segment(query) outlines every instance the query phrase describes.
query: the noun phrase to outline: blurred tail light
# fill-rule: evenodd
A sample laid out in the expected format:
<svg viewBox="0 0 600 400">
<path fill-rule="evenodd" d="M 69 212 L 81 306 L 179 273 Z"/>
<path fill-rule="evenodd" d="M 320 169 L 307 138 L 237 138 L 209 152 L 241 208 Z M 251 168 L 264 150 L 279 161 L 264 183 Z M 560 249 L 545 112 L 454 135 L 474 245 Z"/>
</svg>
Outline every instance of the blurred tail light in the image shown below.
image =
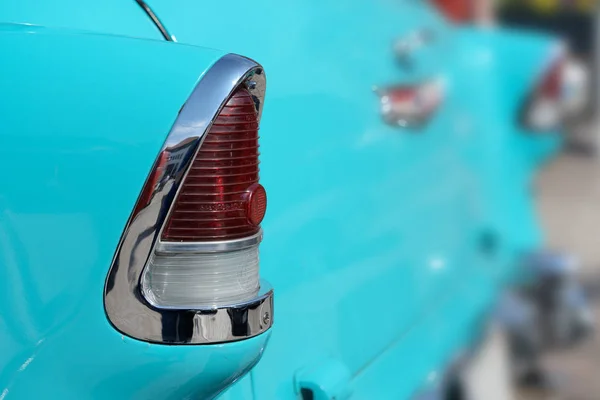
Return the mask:
<svg viewBox="0 0 600 400">
<path fill-rule="evenodd" d="M 445 86 L 442 79 L 438 78 L 412 86 L 397 86 L 374 88 L 375 93 L 380 97 L 380 111 L 383 118 L 386 123 L 393 126 L 409 128 L 420 127 L 428 121 L 443 102 L 445 94 Z"/>
<path fill-rule="evenodd" d="M 553 57 L 541 79 L 528 97 L 526 104 L 522 112 L 521 121 L 525 128 L 532 131 L 539 132 L 550 131 L 559 128 L 562 122 L 564 111 L 563 107 L 564 103 L 563 78 L 566 59 L 562 50 L 557 56 Z"/>
<path fill-rule="evenodd" d="M 465 22 L 469 21 L 473 19 L 473 0 L 431 0 L 432 3 L 449 19 L 455 22 Z"/>
</svg>

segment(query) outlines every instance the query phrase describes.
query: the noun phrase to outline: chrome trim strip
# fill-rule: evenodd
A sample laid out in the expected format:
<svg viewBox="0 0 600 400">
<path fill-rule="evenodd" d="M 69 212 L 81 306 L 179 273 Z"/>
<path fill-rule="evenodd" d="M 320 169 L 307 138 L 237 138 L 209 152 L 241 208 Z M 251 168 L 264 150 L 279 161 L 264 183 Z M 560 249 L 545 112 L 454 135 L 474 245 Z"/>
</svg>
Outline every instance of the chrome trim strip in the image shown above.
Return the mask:
<svg viewBox="0 0 600 400">
<path fill-rule="evenodd" d="M 166 250 L 186 247 L 180 243 L 159 244 L 159 238 L 173 201 L 207 132 L 233 90 L 244 83 L 252 95 L 260 116 L 264 99 L 265 79 L 262 67 L 254 61 L 238 55 L 228 54 L 219 59 L 203 76 L 184 105 L 164 144 L 145 185 L 152 184 L 153 188 L 147 197 L 141 195 L 126 226 L 105 283 L 104 304 L 108 319 L 117 330 L 133 338 L 156 343 L 179 344 L 198 344 L 234 341 L 255 336 L 269 329 L 273 321 L 272 292 L 268 284 L 261 282 L 261 291 L 257 298 L 247 303 L 209 310 L 181 310 L 159 309 L 151 305 L 144 297 L 141 290 L 141 277 L 150 256 L 156 247 L 165 246 Z M 226 249 L 241 246 L 253 241 L 260 242 L 262 232 L 245 240 L 201 245 L 210 252 L 220 247 Z M 189 244 L 191 248 L 201 252 L 199 244 Z M 259 320 L 263 323 L 251 322 Z"/>
<path fill-rule="evenodd" d="M 397 60 L 404 70 L 411 71 L 415 68 L 414 61 L 415 61 L 413 57 L 414 53 L 426 46 L 432 44 L 436 39 L 436 32 L 431 29 L 424 27 L 422 27 L 411 32 L 406 36 L 396 40 L 393 45 L 393 50 Z"/>
<path fill-rule="evenodd" d="M 262 231 L 250 237 L 235 240 L 212 242 L 165 242 L 159 241 L 155 248 L 155 254 L 162 254 L 197 253 L 223 252 L 240 250 L 257 245 L 262 241 L 263 234 Z"/>
<path fill-rule="evenodd" d="M 165 40 L 170 41 L 177 42 L 175 36 L 170 34 L 166 28 L 159 19 L 148 4 L 143 0 L 136 0 L 137 4 L 139 5 L 152 21 L 159 31 Z"/>
</svg>

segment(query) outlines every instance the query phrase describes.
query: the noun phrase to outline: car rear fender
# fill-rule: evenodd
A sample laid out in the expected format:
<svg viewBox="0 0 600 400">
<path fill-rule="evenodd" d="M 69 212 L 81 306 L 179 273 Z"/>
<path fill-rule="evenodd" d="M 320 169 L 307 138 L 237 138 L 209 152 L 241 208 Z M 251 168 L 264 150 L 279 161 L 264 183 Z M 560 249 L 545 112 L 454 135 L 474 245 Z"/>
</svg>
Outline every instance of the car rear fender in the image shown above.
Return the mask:
<svg viewBox="0 0 600 400">
<path fill-rule="evenodd" d="M 199 346 L 165 346 L 132 339 L 117 331 L 107 319 L 103 302 L 105 281 L 123 231 L 146 179 L 181 108 L 205 73 L 224 54 L 214 50 L 159 41 L 81 33 L 22 25 L 0 24 L 0 52 L 5 55 L 0 80 L 0 158 L 4 172 L 0 193 L 0 393 L 17 398 L 211 398 L 250 369 L 258 360 L 268 339 L 268 334 L 235 343 Z"/>
</svg>

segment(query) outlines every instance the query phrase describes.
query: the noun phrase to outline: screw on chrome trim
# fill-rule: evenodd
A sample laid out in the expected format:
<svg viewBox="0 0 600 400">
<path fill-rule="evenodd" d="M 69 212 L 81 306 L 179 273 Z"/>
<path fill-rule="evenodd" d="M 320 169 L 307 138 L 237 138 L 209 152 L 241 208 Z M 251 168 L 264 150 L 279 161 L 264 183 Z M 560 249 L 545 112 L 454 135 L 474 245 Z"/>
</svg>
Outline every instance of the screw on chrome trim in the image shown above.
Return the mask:
<svg viewBox="0 0 600 400">
<path fill-rule="evenodd" d="M 267 325 L 269 324 L 270 320 L 270 316 L 269 312 L 265 312 L 264 316 L 263 314 L 263 319 L 262 319 L 264 324 Z"/>
<path fill-rule="evenodd" d="M 250 90 L 252 90 L 256 88 L 257 84 L 257 82 L 252 80 L 246 82 L 246 87 Z"/>
</svg>

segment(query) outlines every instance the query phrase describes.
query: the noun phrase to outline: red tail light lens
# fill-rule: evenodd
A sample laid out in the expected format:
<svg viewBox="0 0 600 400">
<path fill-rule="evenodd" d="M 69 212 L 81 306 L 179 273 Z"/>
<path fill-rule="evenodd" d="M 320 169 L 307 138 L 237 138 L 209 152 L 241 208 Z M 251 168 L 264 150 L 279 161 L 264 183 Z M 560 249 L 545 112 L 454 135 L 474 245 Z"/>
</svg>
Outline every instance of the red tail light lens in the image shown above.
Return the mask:
<svg viewBox="0 0 600 400">
<path fill-rule="evenodd" d="M 473 5 L 474 3 L 470 0 L 431 0 L 432 3 L 449 19 L 455 22 L 466 22 L 473 19 Z"/>
<path fill-rule="evenodd" d="M 257 233 L 266 209 L 266 194 L 259 182 L 259 170 L 258 117 L 253 98 L 245 88 L 238 88 L 229 99 L 214 122 L 199 150 L 189 172 L 184 181 L 172 208 L 161 237 L 162 241 L 196 242 L 229 240 L 250 236 Z"/>
<path fill-rule="evenodd" d="M 544 78 L 540 86 L 539 90 L 540 94 L 547 98 L 556 100 L 560 100 L 562 92 L 562 76 L 564 63 L 564 59 L 561 57 L 556 60 L 551 66 Z"/>
</svg>

